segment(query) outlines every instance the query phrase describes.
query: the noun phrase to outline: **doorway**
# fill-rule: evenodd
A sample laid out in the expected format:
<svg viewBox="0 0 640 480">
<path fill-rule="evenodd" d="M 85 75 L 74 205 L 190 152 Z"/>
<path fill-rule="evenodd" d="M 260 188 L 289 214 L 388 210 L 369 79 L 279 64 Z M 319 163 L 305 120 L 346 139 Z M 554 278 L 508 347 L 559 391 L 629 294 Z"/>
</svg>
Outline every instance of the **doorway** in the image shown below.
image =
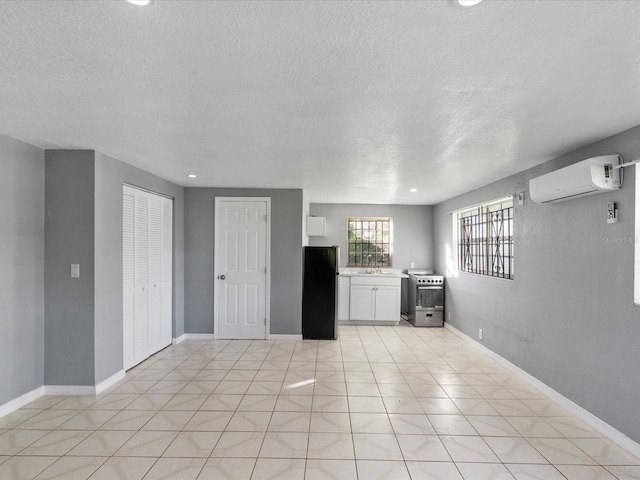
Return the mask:
<svg viewBox="0 0 640 480">
<path fill-rule="evenodd" d="M 270 219 L 270 198 L 249 198 L 217 197 L 215 202 L 214 273 L 214 338 L 223 339 L 268 339 L 269 323 Z"/>
</svg>

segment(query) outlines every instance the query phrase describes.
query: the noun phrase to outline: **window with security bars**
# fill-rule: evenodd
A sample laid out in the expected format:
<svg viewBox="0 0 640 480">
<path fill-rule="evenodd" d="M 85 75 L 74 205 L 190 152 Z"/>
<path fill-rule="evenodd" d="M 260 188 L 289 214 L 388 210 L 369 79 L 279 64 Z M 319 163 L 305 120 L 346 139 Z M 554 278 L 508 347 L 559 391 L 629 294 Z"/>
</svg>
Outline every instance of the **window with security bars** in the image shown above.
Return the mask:
<svg viewBox="0 0 640 480">
<path fill-rule="evenodd" d="M 458 269 L 466 272 L 507 279 L 513 279 L 514 265 L 514 246 L 513 242 L 514 220 L 513 198 L 509 198 L 486 203 L 456 212 L 456 220 L 458 248 Z"/>
<path fill-rule="evenodd" d="M 347 267 L 368 267 L 375 268 L 392 266 L 392 218 L 388 217 L 349 217 L 347 220 L 347 246 L 348 256 Z"/>
</svg>

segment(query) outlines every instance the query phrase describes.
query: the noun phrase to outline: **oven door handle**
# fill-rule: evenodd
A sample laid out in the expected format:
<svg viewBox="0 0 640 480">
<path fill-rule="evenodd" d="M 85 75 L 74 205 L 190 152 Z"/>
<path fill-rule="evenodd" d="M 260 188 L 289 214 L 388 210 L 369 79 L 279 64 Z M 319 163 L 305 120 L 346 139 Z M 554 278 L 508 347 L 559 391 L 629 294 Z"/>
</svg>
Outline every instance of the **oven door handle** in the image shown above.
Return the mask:
<svg viewBox="0 0 640 480">
<path fill-rule="evenodd" d="M 440 290 L 444 288 L 441 286 L 420 286 L 419 285 L 418 290 L 428 290 L 435 289 Z"/>
</svg>

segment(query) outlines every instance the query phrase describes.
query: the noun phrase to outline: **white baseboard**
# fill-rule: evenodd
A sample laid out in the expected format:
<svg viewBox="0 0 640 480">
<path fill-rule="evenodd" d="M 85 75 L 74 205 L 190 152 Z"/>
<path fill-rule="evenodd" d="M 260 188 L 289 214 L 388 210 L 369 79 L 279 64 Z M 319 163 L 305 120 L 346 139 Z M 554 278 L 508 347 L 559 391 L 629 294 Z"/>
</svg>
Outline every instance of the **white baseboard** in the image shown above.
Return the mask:
<svg viewBox="0 0 640 480">
<path fill-rule="evenodd" d="M 185 340 L 216 340 L 215 334 L 192 334 L 186 333 L 176 339 L 174 339 L 174 343 L 179 343 Z M 302 340 L 302 335 L 294 334 L 293 335 L 287 334 L 269 334 L 267 339 L 272 340 Z"/>
<path fill-rule="evenodd" d="M 214 334 L 196 334 L 192 333 L 192 334 L 185 333 L 184 335 L 183 333 L 184 340 L 214 340 L 215 338 Z"/>
<path fill-rule="evenodd" d="M 475 346 L 488 356 L 523 379 L 579 418 L 614 442 L 634 455 L 640 457 L 640 444 L 635 441 L 572 401 L 531 375 L 449 324 L 445 322 L 445 327 L 456 335 Z"/>
<path fill-rule="evenodd" d="M 172 339 L 172 344 L 176 345 L 183 342 L 185 339 L 185 334 L 183 334 L 180 336 Z"/>
<path fill-rule="evenodd" d="M 17 410 L 39 398 L 45 394 L 45 387 L 41 386 L 18 397 L 0 406 L 0 417 L 5 416 Z"/>
<path fill-rule="evenodd" d="M 94 386 L 54 385 L 44 385 L 45 395 L 65 395 L 69 396 L 88 395 L 96 395 L 104 391 L 125 377 L 126 373 L 125 370 L 121 370 L 105 380 Z"/>
<path fill-rule="evenodd" d="M 300 334 L 269 334 L 268 337 L 269 340 L 302 340 L 302 335 Z"/>
<path fill-rule="evenodd" d="M 95 395 L 95 386 L 88 386 L 66 385 L 44 385 L 45 395 L 73 396 L 86 395 Z"/>
<path fill-rule="evenodd" d="M 101 382 L 95 386 L 95 395 L 99 394 L 107 389 L 122 379 L 126 376 L 126 370 L 122 370 Z"/>
<path fill-rule="evenodd" d="M 67 395 L 71 396 L 80 395 L 97 395 L 125 377 L 126 373 L 123 369 L 96 386 L 48 385 L 41 386 L 6 403 L 0 406 L 0 417 L 5 416 L 19 409 L 45 395 Z"/>
</svg>

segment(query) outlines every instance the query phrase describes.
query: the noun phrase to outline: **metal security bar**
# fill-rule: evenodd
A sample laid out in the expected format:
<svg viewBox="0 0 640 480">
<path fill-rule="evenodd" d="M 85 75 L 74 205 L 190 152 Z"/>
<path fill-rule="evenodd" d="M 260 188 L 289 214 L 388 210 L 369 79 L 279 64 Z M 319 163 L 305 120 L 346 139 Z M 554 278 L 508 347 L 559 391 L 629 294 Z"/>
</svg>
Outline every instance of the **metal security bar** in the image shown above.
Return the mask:
<svg viewBox="0 0 640 480">
<path fill-rule="evenodd" d="M 459 270 L 471 273 L 513 280 L 514 260 L 513 229 L 514 224 L 512 199 L 507 201 L 493 202 L 457 212 L 458 220 L 458 260 Z"/>
<path fill-rule="evenodd" d="M 392 218 L 388 217 L 349 217 L 347 220 L 347 236 L 348 256 L 347 267 L 368 267 L 375 268 L 392 266 Z"/>
</svg>

